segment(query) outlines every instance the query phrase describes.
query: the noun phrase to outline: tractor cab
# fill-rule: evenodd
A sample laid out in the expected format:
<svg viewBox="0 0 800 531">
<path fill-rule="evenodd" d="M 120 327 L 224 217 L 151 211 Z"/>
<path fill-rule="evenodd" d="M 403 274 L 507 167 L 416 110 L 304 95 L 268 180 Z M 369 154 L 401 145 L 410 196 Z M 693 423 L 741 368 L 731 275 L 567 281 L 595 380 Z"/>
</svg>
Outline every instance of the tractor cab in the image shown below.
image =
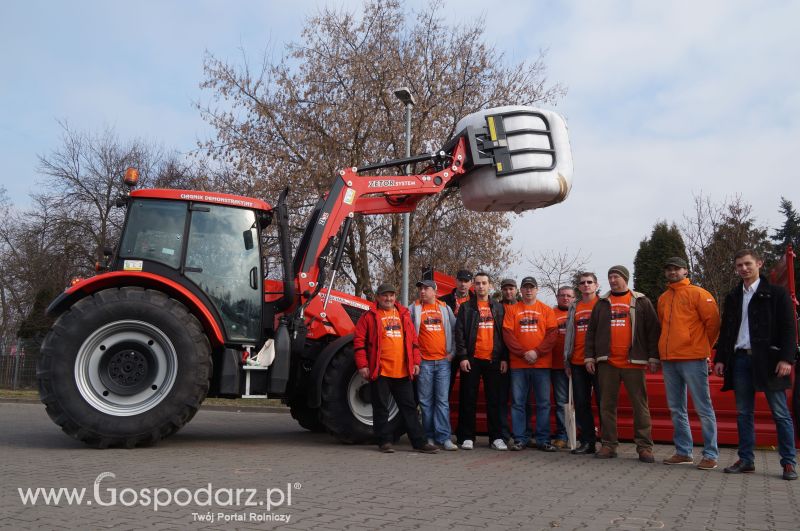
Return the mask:
<svg viewBox="0 0 800 531">
<path fill-rule="evenodd" d="M 214 313 L 222 327 L 226 343 L 258 343 L 261 339 L 263 291 L 261 265 L 260 230 L 269 225 L 272 217 L 272 207 L 264 201 L 226 194 L 193 191 L 148 189 L 132 191 L 128 199 L 126 220 L 118 249 L 110 265 L 111 270 L 151 273 L 183 285 Z"/>
</svg>

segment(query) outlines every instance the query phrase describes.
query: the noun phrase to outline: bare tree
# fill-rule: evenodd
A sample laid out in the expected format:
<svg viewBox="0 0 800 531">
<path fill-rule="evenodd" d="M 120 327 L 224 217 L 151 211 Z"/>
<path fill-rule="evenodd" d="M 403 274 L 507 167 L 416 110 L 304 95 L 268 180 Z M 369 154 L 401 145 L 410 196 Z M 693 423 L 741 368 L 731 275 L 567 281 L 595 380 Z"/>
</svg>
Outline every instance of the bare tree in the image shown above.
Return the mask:
<svg viewBox="0 0 800 531">
<path fill-rule="evenodd" d="M 547 250 L 531 254 L 527 259 L 527 263 L 532 267 L 540 289 L 547 289 L 555 298 L 559 287 L 567 285 L 574 286 L 577 275 L 585 269 L 591 256 L 583 256 L 579 248 L 575 253 L 567 251 Z"/>
<path fill-rule="evenodd" d="M 564 92 L 563 86 L 547 84 L 542 54 L 532 62 L 508 64 L 501 53 L 485 43 L 482 19 L 457 25 L 445 13 L 440 2 L 433 2 L 409 22 L 399 1 L 392 0 L 368 0 L 360 16 L 326 7 L 307 20 L 299 42 L 288 46 L 286 55 L 275 65 L 265 59 L 254 71 L 243 58 L 241 67 L 208 56 L 202 86 L 211 93 L 211 102 L 199 106 L 204 117 L 217 131 L 217 138 L 202 145 L 210 157 L 228 165 L 238 178 L 228 190 L 270 198 L 291 185 L 295 216 L 291 219 L 298 235 L 307 211 L 328 188 L 338 169 L 403 156 L 403 108 L 391 93 L 394 88 L 407 85 L 416 96 L 412 134 L 412 152 L 428 152 L 439 148 L 454 132 L 458 119 L 481 108 L 509 104 L 554 103 Z M 501 268 L 508 256 L 506 245 L 510 216 L 503 214 L 477 214 L 465 211 L 455 189 L 423 201 L 411 216 L 410 263 L 412 272 L 431 265 L 450 272 L 460 267 Z M 356 294 L 369 293 L 375 277 L 395 279 L 399 276 L 401 239 L 400 216 L 376 217 L 355 216 L 355 229 L 348 240 L 343 278 L 348 278 Z"/>
</svg>

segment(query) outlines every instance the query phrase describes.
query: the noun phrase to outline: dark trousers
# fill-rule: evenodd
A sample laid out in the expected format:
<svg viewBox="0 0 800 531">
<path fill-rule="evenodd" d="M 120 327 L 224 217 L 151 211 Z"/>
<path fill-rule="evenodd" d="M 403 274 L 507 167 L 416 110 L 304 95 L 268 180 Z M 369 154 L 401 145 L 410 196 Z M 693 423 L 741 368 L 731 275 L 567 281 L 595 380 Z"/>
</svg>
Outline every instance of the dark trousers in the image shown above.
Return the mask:
<svg viewBox="0 0 800 531">
<path fill-rule="evenodd" d="M 499 362 L 494 363 L 488 360 L 472 359 L 470 372 L 461 372 L 459 403 L 459 420 L 456 434 L 459 443 L 468 440 L 475 440 L 476 411 L 479 385 L 482 378 L 485 393 L 487 422 L 490 442 L 502 437 L 500 429 L 499 412 L 497 402 L 497 394 L 498 380 L 500 375 L 499 368 Z"/>
<path fill-rule="evenodd" d="M 606 362 L 602 362 L 597 365 L 597 378 L 601 392 L 601 428 L 602 444 L 613 449 L 617 448 L 618 444 L 617 421 L 617 409 L 620 384 L 625 386 L 633 412 L 634 441 L 637 447 L 637 451 L 653 449 L 652 433 L 652 426 L 647 397 L 646 386 L 645 370 L 636 368 L 618 368 Z"/>
<path fill-rule="evenodd" d="M 591 401 L 593 390 L 599 413 L 600 410 L 600 394 L 596 376 L 589 373 L 586 369 L 584 365 L 579 365 L 571 364 L 571 371 L 573 387 L 573 398 L 575 407 L 576 423 L 580 431 L 579 440 L 583 443 L 594 445 L 597 441 L 594 418 Z"/>
<path fill-rule="evenodd" d="M 412 381 L 407 378 L 392 378 L 381 376 L 370 383 L 370 390 L 373 413 L 374 430 L 378 440 L 378 444 L 393 443 L 394 434 L 389 419 L 390 401 L 393 397 L 409 437 L 414 448 L 419 448 L 425 445 L 426 441 L 417 410 L 417 405 L 415 401 Z"/>
</svg>

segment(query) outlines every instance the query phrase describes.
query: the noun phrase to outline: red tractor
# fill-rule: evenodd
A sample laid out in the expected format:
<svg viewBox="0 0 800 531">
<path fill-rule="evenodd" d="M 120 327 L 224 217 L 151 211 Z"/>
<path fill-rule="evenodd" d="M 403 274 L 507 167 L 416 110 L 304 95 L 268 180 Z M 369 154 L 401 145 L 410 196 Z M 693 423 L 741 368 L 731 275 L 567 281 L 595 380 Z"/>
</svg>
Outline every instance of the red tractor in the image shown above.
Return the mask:
<svg viewBox="0 0 800 531">
<path fill-rule="evenodd" d="M 177 190 L 133 190 L 119 202 L 128 210 L 119 244 L 107 257 L 107 271 L 72 285 L 52 302 L 47 312 L 59 316 L 43 343 L 38 375 L 41 398 L 51 418 L 69 435 L 94 447 L 150 445 L 178 430 L 191 419 L 206 396 L 282 398 L 289 404 L 293 416 L 307 430 L 326 430 L 344 442 L 357 443 L 372 440 L 372 411 L 366 383 L 356 372 L 352 348 L 353 325 L 372 304 L 366 300 L 329 289 L 340 266 L 353 215 L 412 212 L 421 199 L 459 185 L 466 207 L 479 210 L 522 210 L 542 207 L 564 200 L 570 188 L 572 165 L 566 127 L 559 114 L 527 107 L 503 107 L 469 115 L 456 126 L 459 133 L 435 153 L 342 170 L 310 214 L 303 234 L 293 251 L 288 234 L 287 190 L 274 207 L 260 200 L 219 193 Z M 277 225 L 283 281 L 265 279 L 261 232 L 271 224 Z M 369 176 L 368 171 L 423 162 L 430 164 L 423 175 Z M 391 417 L 400 432 L 400 420 L 395 409 Z"/>
</svg>

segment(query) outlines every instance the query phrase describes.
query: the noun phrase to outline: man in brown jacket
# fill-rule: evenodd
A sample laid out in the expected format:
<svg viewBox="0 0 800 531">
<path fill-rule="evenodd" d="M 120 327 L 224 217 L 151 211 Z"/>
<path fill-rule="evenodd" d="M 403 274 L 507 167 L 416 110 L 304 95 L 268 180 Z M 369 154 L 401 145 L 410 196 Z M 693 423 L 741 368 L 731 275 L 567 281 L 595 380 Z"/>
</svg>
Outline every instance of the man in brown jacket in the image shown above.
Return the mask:
<svg viewBox="0 0 800 531">
<path fill-rule="evenodd" d="M 648 406 L 644 368 L 649 366 L 652 373 L 658 370 L 658 343 L 660 328 L 657 316 L 652 304 L 644 294 L 628 290 L 629 271 L 625 266 L 617 265 L 609 269 L 608 278 L 611 291 L 601 296 L 592 311 L 585 344 L 585 363 L 587 371 L 591 374 L 597 373 L 600 390 L 602 448 L 594 457 L 604 459 L 617 457 L 618 438 L 617 429 L 617 405 L 620 382 L 624 384 L 633 409 L 634 438 L 640 462 L 654 463 L 651 419 Z"/>
</svg>

